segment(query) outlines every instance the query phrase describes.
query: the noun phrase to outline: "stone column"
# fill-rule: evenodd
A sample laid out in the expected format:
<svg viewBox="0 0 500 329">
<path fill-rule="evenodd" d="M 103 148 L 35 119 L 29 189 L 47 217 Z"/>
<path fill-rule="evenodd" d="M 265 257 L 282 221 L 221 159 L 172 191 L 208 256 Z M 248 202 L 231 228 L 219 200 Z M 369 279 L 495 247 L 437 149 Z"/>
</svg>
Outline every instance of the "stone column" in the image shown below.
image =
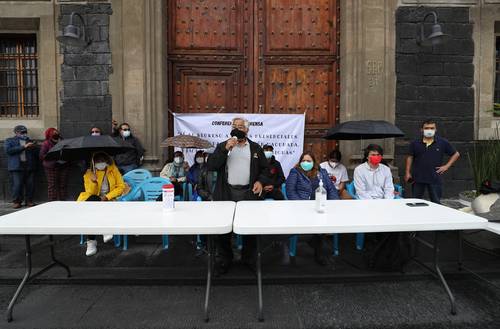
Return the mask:
<svg viewBox="0 0 500 329">
<path fill-rule="evenodd" d="M 394 16 L 397 5 L 397 0 L 372 0 L 368 1 L 356 0 L 342 0 L 341 5 L 341 99 L 340 122 L 369 119 L 394 122 L 395 112 L 395 22 Z M 340 146 L 344 159 L 349 159 L 352 165 L 359 162 L 362 148 L 372 142 L 381 144 L 384 148 L 387 160 L 392 160 L 394 156 L 394 139 L 385 140 L 353 141 L 341 141 Z"/>
</svg>

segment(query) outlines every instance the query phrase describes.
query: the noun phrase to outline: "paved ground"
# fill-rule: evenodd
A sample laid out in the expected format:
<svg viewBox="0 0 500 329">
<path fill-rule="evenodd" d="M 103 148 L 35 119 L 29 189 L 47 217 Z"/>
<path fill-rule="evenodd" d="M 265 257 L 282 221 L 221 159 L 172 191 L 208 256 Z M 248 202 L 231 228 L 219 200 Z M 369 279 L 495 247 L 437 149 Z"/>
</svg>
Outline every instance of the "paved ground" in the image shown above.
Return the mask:
<svg viewBox="0 0 500 329">
<path fill-rule="evenodd" d="M 305 237 L 300 240 L 295 264 L 288 263 L 279 244 L 270 244 L 264 256 L 264 296 L 266 321 L 260 324 L 256 319 L 256 304 L 257 294 L 254 274 L 242 265 L 235 265 L 227 275 L 216 280 L 213 291 L 211 321 L 207 324 L 202 321 L 202 310 L 206 264 L 206 255 L 195 255 L 191 237 L 172 237 L 169 251 L 162 250 L 160 237 L 130 237 L 130 249 L 126 252 L 100 242 L 98 255 L 90 258 L 84 256 L 84 246 L 79 246 L 79 237 L 71 236 L 58 237 L 57 256 L 72 268 L 73 278 L 66 279 L 62 270 L 55 268 L 26 288 L 14 312 L 15 322 L 8 324 L 0 321 L 0 328 L 367 328 L 500 328 L 500 291 L 456 269 L 456 233 L 450 232 L 443 235 L 442 266 L 457 300 L 459 314 L 453 317 L 449 312 L 449 302 L 440 284 L 416 264 L 409 264 L 405 273 L 391 272 L 380 273 L 367 270 L 363 254 L 354 250 L 354 235 L 341 235 L 341 256 L 335 259 L 335 266 L 319 267 L 312 260 L 312 254 Z M 2 236 L 0 242 L 0 305 L 6 307 L 24 271 L 24 241 L 22 237 Z M 500 237 L 476 231 L 466 233 L 467 240 L 472 243 L 481 242 L 493 255 L 485 255 L 466 247 L 466 264 L 491 278 L 500 286 L 500 263 L 496 255 L 500 250 Z M 34 267 L 39 268 L 49 260 L 46 249 L 41 248 L 45 238 L 36 238 L 35 245 Z M 424 249 L 418 251 L 423 260 L 430 261 L 432 255 Z M 0 205 L 0 210 L 9 211 L 8 207 Z"/>
</svg>

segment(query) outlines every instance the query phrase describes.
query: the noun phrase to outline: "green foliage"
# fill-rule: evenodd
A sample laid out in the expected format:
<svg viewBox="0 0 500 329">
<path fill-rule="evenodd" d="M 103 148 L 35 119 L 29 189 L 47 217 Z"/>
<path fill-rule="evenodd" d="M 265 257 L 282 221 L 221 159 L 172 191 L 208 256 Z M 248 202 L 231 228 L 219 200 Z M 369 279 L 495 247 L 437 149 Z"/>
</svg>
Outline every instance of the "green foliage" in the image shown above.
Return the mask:
<svg viewBox="0 0 500 329">
<path fill-rule="evenodd" d="M 486 180 L 500 180 L 500 125 L 496 131 L 496 137 L 488 140 L 480 141 L 476 141 L 471 152 L 468 153 L 468 157 L 473 174 L 476 191 L 479 191 L 481 184 Z"/>
</svg>

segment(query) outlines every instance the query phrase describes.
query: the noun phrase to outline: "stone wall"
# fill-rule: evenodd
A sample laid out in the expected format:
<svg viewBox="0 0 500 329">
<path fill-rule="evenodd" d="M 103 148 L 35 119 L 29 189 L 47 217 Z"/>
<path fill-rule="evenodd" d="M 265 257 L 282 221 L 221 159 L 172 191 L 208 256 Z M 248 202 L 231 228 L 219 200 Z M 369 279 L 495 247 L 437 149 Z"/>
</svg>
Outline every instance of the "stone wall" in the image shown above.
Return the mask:
<svg viewBox="0 0 500 329">
<path fill-rule="evenodd" d="M 63 56 L 63 62 L 61 70 L 62 89 L 60 95 L 60 130 L 65 138 L 87 134 L 94 124 L 102 129 L 108 130 L 111 124 L 112 114 L 112 103 L 109 88 L 109 76 L 112 71 L 111 60 L 111 54 L 109 38 L 109 29 L 110 15 L 112 14 L 111 3 L 97 3 L 96 4 L 74 5 L 60 5 L 59 28 L 60 32 L 68 24 L 71 12 L 76 12 L 83 16 L 87 25 L 87 33 L 91 40 L 91 44 L 84 48 L 60 45 L 60 50 Z"/>
<path fill-rule="evenodd" d="M 400 169 L 400 176 L 404 175 L 404 161 L 409 141 L 419 136 L 422 121 L 428 118 L 436 119 L 438 123 L 438 133 L 452 142 L 462 156 L 456 164 L 444 177 L 445 184 L 444 192 L 446 196 L 453 196 L 464 190 L 472 187 L 472 178 L 466 153 L 474 137 L 474 67 L 473 63 L 474 45 L 472 36 L 473 26 L 469 18 L 469 8 L 399 7 L 396 13 L 396 74 L 397 78 L 396 99 L 396 123 L 406 134 L 405 140 L 396 140 L 396 163 Z M 438 15 L 438 22 L 442 24 L 443 32 L 452 36 L 447 43 L 434 47 L 422 47 L 417 44 L 417 33 L 420 33 L 419 24 L 425 14 L 434 9 Z M 426 27 L 426 35 L 430 34 L 431 22 Z M 433 20 L 428 17 L 428 23 Z"/>
</svg>

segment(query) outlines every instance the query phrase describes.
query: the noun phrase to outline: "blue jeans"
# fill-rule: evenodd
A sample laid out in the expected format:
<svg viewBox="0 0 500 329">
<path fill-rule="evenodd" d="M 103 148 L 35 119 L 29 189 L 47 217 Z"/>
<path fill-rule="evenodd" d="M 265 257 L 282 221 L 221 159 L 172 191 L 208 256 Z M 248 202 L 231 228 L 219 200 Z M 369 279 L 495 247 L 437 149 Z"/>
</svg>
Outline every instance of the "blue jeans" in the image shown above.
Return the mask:
<svg viewBox="0 0 500 329">
<path fill-rule="evenodd" d="M 138 165 L 136 164 L 132 164 L 128 165 L 118 166 L 120 171 L 123 175 L 130 171 L 131 171 L 138 168 Z"/>
<path fill-rule="evenodd" d="M 412 187 L 413 197 L 416 198 L 422 199 L 425 192 L 425 189 L 427 189 L 430 201 L 434 203 L 441 204 L 440 200 L 442 195 L 442 185 L 440 184 L 433 184 L 417 183 L 415 182 Z"/>
<path fill-rule="evenodd" d="M 23 199 L 27 203 L 33 201 L 34 187 L 34 180 L 35 172 L 30 170 L 20 170 L 18 171 L 10 171 L 11 176 L 12 180 L 12 186 L 13 202 L 18 203 L 22 203 Z"/>
</svg>

